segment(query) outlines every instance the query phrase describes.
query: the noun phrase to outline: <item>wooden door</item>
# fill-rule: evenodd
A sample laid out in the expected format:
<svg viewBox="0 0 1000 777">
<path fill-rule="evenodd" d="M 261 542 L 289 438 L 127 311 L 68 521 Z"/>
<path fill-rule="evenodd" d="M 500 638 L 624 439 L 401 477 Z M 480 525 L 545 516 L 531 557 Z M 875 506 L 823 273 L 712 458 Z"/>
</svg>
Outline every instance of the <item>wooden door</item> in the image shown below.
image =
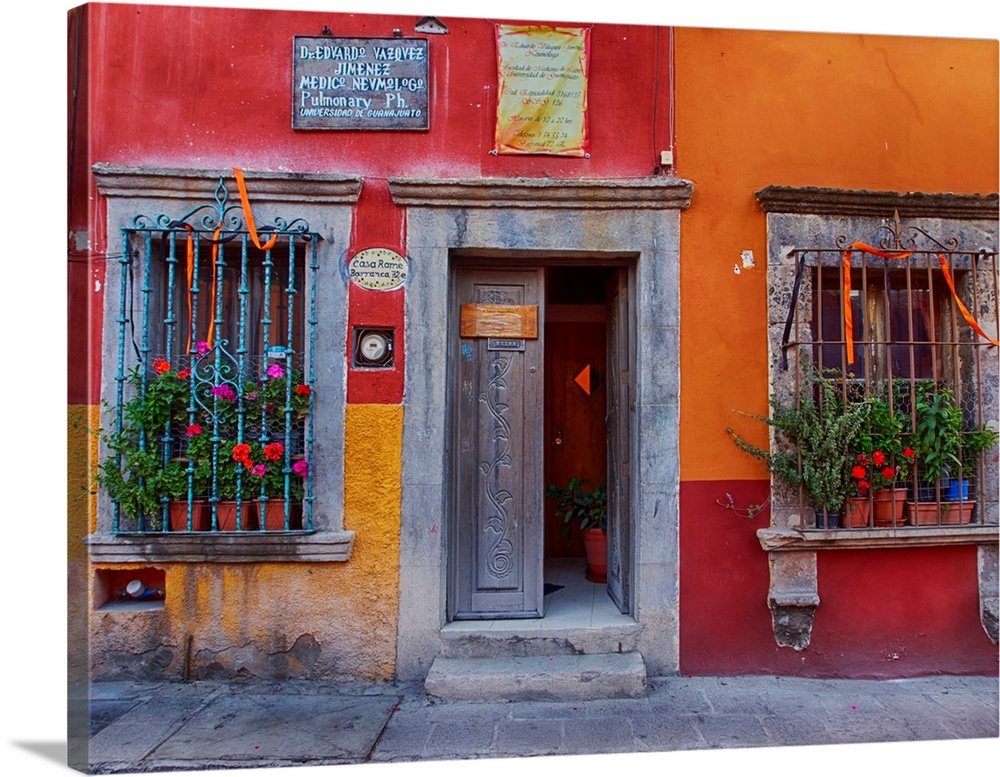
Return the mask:
<svg viewBox="0 0 1000 777">
<path fill-rule="evenodd" d="M 608 297 L 607 351 L 608 357 L 607 406 L 608 460 L 608 577 L 607 588 L 609 595 L 623 613 L 628 613 L 631 594 L 632 523 L 631 518 L 632 437 L 634 420 L 635 389 L 634 326 L 630 305 L 629 272 L 622 268 L 609 282 Z"/>
<path fill-rule="evenodd" d="M 604 376 L 606 371 L 604 305 L 548 307 L 546 317 L 546 421 L 546 484 L 566 485 L 572 477 L 587 479 L 589 490 L 606 483 L 607 468 L 606 461 L 607 438 Z M 546 557 L 571 557 L 584 555 L 582 533 L 575 528 L 567 535 L 551 500 L 546 500 L 546 526 L 545 537 Z"/>
<path fill-rule="evenodd" d="M 543 419 L 544 359 L 542 307 L 543 274 L 536 270 L 505 271 L 458 269 L 456 273 L 452 354 L 453 429 L 452 462 L 453 501 L 449 615 L 455 619 L 541 617 L 543 604 Z"/>
</svg>

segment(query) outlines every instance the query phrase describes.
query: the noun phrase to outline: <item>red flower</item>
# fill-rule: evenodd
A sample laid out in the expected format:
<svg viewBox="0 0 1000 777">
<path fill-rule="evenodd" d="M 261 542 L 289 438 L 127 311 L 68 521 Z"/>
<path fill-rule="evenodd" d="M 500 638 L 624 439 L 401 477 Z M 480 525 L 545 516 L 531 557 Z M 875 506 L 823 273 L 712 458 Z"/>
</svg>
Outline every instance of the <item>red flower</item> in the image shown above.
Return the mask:
<svg viewBox="0 0 1000 777">
<path fill-rule="evenodd" d="M 880 467 L 885 463 L 886 459 L 885 455 L 880 451 L 875 451 L 872 455 L 872 459 L 875 466 Z"/>
<path fill-rule="evenodd" d="M 302 396 L 308 396 L 310 393 L 310 386 L 302 384 L 298 384 L 296 388 L 296 394 Z"/>
<path fill-rule="evenodd" d="M 858 489 L 860 494 L 864 494 L 870 487 L 869 483 L 863 480 L 858 483 Z"/>
<path fill-rule="evenodd" d="M 153 360 L 153 369 L 159 376 L 171 370 L 171 366 L 170 364 L 166 359 L 158 358 Z"/>
<path fill-rule="evenodd" d="M 190 369 L 186 369 L 179 371 L 177 377 L 181 380 L 185 380 L 189 378 L 191 373 Z"/>
<path fill-rule="evenodd" d="M 247 458 L 243 462 L 245 469 L 251 469 L 255 466 L 255 462 L 251 459 Z"/>
<path fill-rule="evenodd" d="M 913 459 L 916 455 L 914 450 L 912 448 L 908 447 L 903 450 L 903 456 L 908 459 Z"/>
<path fill-rule="evenodd" d="M 881 471 L 881 475 L 886 481 L 891 481 L 895 478 L 896 474 L 895 468 L 890 467 L 886 467 Z"/>
<path fill-rule="evenodd" d="M 241 443 L 234 446 L 232 452 L 232 457 L 234 461 L 247 463 L 251 452 L 250 446 L 245 443 Z"/>
<path fill-rule="evenodd" d="M 282 443 L 274 442 L 276 443 L 271 443 L 265 446 L 264 451 L 264 458 L 270 461 L 277 461 L 281 459 L 284 453 L 284 449 Z"/>
<path fill-rule="evenodd" d="M 859 464 L 866 467 L 869 463 L 869 458 L 864 454 L 862 453 L 857 455 L 855 460 L 857 464 Z"/>
<path fill-rule="evenodd" d="M 199 435 L 202 433 L 202 427 L 198 424 L 192 424 L 187 427 L 186 433 L 188 437 Z"/>
<path fill-rule="evenodd" d="M 853 467 L 852 471 L 852 475 L 855 479 L 862 480 L 866 475 L 866 471 L 864 467 L 858 465 Z"/>
</svg>

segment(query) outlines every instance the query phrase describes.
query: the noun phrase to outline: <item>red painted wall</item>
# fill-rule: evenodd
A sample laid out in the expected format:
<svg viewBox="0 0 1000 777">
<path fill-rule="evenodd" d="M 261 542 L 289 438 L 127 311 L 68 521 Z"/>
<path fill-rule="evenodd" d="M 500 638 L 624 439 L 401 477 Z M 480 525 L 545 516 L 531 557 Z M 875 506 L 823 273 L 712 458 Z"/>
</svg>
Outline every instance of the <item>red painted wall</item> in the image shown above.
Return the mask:
<svg viewBox="0 0 1000 777">
<path fill-rule="evenodd" d="M 817 553 L 819 605 L 815 615 L 810 645 L 802 652 L 776 646 L 767 601 L 769 581 L 767 558 L 755 534 L 769 523 L 767 511 L 751 520 L 724 507 L 727 492 L 740 507 L 763 502 L 768 496 L 768 484 L 751 481 L 724 485 L 714 481 L 682 482 L 680 498 L 681 520 L 681 671 L 688 674 L 783 674 L 822 677 L 886 678 L 932 674 L 996 674 L 998 649 L 989 641 L 979 621 L 979 599 L 975 573 L 977 552 L 973 546 L 882 550 L 834 550 Z"/>
</svg>

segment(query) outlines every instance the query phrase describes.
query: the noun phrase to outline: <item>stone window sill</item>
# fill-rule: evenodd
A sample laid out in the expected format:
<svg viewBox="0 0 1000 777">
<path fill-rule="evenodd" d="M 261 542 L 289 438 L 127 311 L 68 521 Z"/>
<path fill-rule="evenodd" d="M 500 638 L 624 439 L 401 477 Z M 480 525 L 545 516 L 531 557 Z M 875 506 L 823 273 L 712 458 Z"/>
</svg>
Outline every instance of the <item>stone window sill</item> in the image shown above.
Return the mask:
<svg viewBox="0 0 1000 777">
<path fill-rule="evenodd" d="M 762 548 L 767 552 L 907 547 L 957 545 L 997 545 L 1000 538 L 1000 527 L 993 525 L 966 525 L 955 527 L 905 527 L 901 528 L 828 530 L 780 528 L 767 528 L 758 530 L 757 535 Z"/>
<path fill-rule="evenodd" d="M 345 562 L 350 559 L 354 540 L 354 531 L 321 531 L 309 532 L 267 533 L 263 532 L 241 533 L 182 533 L 171 535 L 127 534 L 113 534 L 99 533 L 88 536 L 84 541 L 94 562 L 106 563 L 115 562 L 257 563 L 266 562 Z"/>
</svg>

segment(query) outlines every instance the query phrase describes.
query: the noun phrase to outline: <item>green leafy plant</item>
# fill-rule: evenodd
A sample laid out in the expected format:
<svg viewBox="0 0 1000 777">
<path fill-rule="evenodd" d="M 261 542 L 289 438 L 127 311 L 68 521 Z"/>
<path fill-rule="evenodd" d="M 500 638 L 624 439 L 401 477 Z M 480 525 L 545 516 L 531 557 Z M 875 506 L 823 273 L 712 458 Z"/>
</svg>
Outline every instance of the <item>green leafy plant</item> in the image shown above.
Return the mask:
<svg viewBox="0 0 1000 777">
<path fill-rule="evenodd" d="M 966 469 L 974 467 L 980 455 L 987 450 L 995 446 L 1000 438 L 998 432 L 987 426 L 981 426 L 973 430 L 962 433 L 961 450 L 963 465 Z"/>
<path fill-rule="evenodd" d="M 769 472 L 791 489 L 803 487 L 806 497 L 817 510 L 839 512 L 853 487 L 849 459 L 851 446 L 860 432 L 869 412 L 869 402 L 847 402 L 839 395 L 830 379 L 812 375 L 796 397 L 788 402 L 772 396 L 770 416 L 742 413 L 775 429 L 778 451 L 765 450 L 745 440 L 731 428 L 726 429 L 741 450 L 764 462 Z"/>
<path fill-rule="evenodd" d="M 578 524 L 580 529 L 588 529 L 593 528 L 606 530 L 607 522 L 607 495 L 606 486 L 602 484 L 590 491 L 583 487 L 590 481 L 572 476 L 565 486 L 549 485 L 546 490 L 546 496 L 555 501 L 555 515 L 563 521 L 563 532 L 570 536 L 574 524 Z"/>
<path fill-rule="evenodd" d="M 128 431 L 104 437 L 105 441 L 112 453 L 102 463 L 96 476 L 97 483 L 105 488 L 109 496 L 117 502 L 125 515 L 133 519 L 151 518 L 154 523 L 153 528 L 158 528 L 164 501 L 184 499 L 187 492 L 187 477 L 184 465 L 177 461 L 169 461 L 164 465 L 162 454 L 157 451 L 143 448 L 134 433 Z"/>
<path fill-rule="evenodd" d="M 912 447 L 916 453 L 917 470 L 921 481 L 933 483 L 947 476 L 953 468 L 956 472 L 961 465 L 960 458 L 963 438 L 962 429 L 963 423 L 961 409 L 956 405 L 952 388 L 945 386 L 938 386 L 932 381 L 918 381 L 914 388 L 914 430 L 910 438 Z"/>
</svg>

